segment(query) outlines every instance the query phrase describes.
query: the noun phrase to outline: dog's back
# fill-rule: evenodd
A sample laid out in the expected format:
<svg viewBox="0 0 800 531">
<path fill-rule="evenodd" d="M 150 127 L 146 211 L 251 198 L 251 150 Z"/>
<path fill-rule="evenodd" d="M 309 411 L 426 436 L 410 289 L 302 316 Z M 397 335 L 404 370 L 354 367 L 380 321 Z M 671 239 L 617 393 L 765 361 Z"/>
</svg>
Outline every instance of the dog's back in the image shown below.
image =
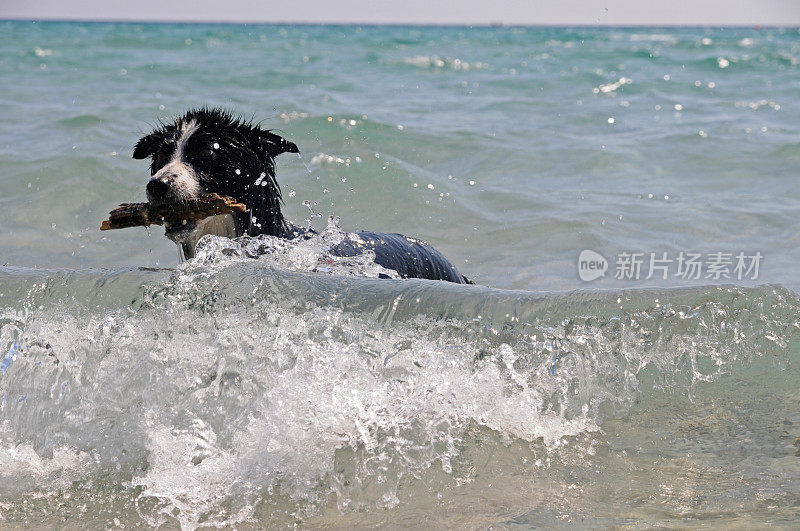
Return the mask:
<svg viewBox="0 0 800 531">
<path fill-rule="evenodd" d="M 363 231 L 351 234 L 331 250 L 335 256 L 355 256 L 369 250 L 375 253 L 375 262 L 384 267 L 395 271 L 403 278 L 419 278 L 431 280 L 443 280 L 456 283 L 472 283 L 459 273 L 455 266 L 438 251 L 425 242 L 394 233 L 389 234 Z"/>
</svg>

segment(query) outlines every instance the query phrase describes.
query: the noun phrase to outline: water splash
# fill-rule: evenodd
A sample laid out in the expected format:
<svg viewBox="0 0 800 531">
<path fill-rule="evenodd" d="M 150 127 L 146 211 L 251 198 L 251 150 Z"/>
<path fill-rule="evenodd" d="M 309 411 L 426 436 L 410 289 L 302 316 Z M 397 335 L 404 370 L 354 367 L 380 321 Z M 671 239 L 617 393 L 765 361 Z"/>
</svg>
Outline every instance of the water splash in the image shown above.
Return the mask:
<svg viewBox="0 0 800 531">
<path fill-rule="evenodd" d="M 474 429 L 486 430 L 484 445 L 504 445 L 503 440 L 524 440 L 541 468 L 559 460 L 571 446 L 591 457 L 605 422 L 627 416 L 637 402 L 655 392 L 685 395 L 738 369 L 763 358 L 787 367 L 798 343 L 798 296 L 781 288 L 709 288 L 660 292 L 580 293 L 548 296 L 415 280 L 396 282 L 354 277 L 352 263 L 328 274 L 311 273 L 329 248 L 344 237 L 334 217 L 321 235 L 291 242 L 265 237 L 233 241 L 207 236 L 198 247 L 198 257 L 174 270 L 82 274 L 2 274 L 0 349 L 17 353 L 0 380 L 0 391 L 8 400 L 0 415 L 0 460 L 18 463 L 1 469 L 4 505 L 23 510 L 16 502 L 33 491 L 42 501 L 89 492 L 138 507 L 136 515 L 150 526 L 173 521 L 185 527 L 275 521 L 277 512 L 305 521 L 333 502 L 338 512 L 400 506 L 407 485 L 434 473 L 443 487 L 471 479 Z M 79 486 L 105 478 L 125 487 L 113 494 Z M 275 508 L 266 516 L 257 516 L 264 505 Z"/>
<path fill-rule="evenodd" d="M 303 200 L 302 204 L 310 210 L 309 218 L 305 220 L 307 225 L 306 228 L 307 231 L 313 231 L 313 219 L 319 217 L 320 219 L 323 215 L 314 211 L 314 207 L 318 205 L 318 201 Z"/>
<path fill-rule="evenodd" d="M 305 168 L 308 174 L 309 174 L 313 173 L 308 163 L 306 163 L 304 159 L 300 153 L 298 152 L 297 154 L 299 159 Z"/>
<path fill-rule="evenodd" d="M 223 237 L 206 235 L 198 242 L 196 250 L 196 260 L 187 264 L 187 270 L 195 269 L 195 264 L 228 264 L 233 258 L 248 259 L 255 259 L 279 268 L 292 271 L 324 273 L 328 275 L 373 278 L 400 278 L 398 274 L 375 263 L 375 253 L 368 250 L 359 256 L 351 257 L 341 257 L 333 254 L 332 249 L 347 238 L 358 238 L 342 231 L 339 226 L 340 218 L 330 215 L 326 229 L 319 233 L 308 233 L 291 240 L 264 235 L 253 237 L 246 236 L 233 240 Z"/>
</svg>

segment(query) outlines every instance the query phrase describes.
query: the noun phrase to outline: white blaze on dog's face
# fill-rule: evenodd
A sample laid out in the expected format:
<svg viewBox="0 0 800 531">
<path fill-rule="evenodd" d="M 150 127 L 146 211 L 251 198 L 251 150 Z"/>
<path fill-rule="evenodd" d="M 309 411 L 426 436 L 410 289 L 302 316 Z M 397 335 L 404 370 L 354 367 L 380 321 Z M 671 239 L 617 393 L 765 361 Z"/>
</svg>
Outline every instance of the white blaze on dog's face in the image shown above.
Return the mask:
<svg viewBox="0 0 800 531">
<path fill-rule="evenodd" d="M 180 135 L 175 143 L 175 147 L 171 157 L 167 163 L 153 175 L 147 186 L 147 196 L 150 203 L 155 205 L 177 203 L 202 193 L 203 189 L 193 166 L 187 162 L 185 149 L 188 139 L 200 128 L 195 121 L 182 124 Z"/>
</svg>

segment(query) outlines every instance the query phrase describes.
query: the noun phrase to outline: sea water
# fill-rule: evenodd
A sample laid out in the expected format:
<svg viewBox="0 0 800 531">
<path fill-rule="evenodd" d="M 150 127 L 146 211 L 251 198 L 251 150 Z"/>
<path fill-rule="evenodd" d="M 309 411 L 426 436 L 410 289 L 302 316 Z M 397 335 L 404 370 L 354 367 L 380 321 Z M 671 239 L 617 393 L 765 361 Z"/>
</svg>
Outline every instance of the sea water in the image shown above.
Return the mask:
<svg viewBox="0 0 800 531">
<path fill-rule="evenodd" d="M 397 525 L 422 526 L 795 526 L 800 516 L 800 253 L 798 165 L 800 161 L 800 35 L 797 29 L 525 28 L 293 26 L 0 22 L 0 484 L 0 523 L 4 526 L 334 526 Z M 199 105 L 224 106 L 296 142 L 302 154 L 280 156 L 278 170 L 287 218 L 322 232 L 310 241 L 205 238 L 196 258 L 183 264 L 161 228 L 99 232 L 100 221 L 120 202 L 143 201 L 148 164 L 130 159 L 133 144 L 154 125 Z M 383 272 L 367 259 L 337 259 L 327 252 L 346 232 L 364 228 L 423 237 L 479 286 L 377 278 Z"/>
</svg>

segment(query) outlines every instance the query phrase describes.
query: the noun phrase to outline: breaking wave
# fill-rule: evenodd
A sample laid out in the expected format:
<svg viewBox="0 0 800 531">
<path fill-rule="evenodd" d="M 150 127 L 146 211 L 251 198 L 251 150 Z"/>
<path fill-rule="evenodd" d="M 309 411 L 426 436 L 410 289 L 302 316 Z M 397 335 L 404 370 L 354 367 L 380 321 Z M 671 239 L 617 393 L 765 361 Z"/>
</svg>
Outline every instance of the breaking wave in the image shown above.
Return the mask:
<svg viewBox="0 0 800 531">
<path fill-rule="evenodd" d="M 126 513 L 150 525 L 177 521 L 183 528 L 257 521 L 270 524 L 299 522 L 330 512 L 355 515 L 359 509 L 395 508 L 438 473 L 437 488 L 461 482 L 477 466 L 475 434 L 483 434 L 482 447 L 522 441 L 531 449 L 530 471 L 547 466 L 549 457 L 571 450 L 591 455 L 606 421 L 625 417 L 649 389 L 690 396 L 696 387 L 746 367 L 755 360 L 772 359 L 779 371 L 797 357 L 800 303 L 796 294 L 776 286 L 542 294 L 419 280 L 378 280 L 376 266 L 359 260 L 331 262 L 325 251 L 339 239 L 332 226 L 311 241 L 291 242 L 266 238 L 206 238 L 199 244 L 198 257 L 174 269 L 55 271 L 1 268 L 0 278 L 0 517 L 19 523 L 39 505 L 64 518 L 81 512 L 58 502 L 66 497 Z"/>
</svg>

